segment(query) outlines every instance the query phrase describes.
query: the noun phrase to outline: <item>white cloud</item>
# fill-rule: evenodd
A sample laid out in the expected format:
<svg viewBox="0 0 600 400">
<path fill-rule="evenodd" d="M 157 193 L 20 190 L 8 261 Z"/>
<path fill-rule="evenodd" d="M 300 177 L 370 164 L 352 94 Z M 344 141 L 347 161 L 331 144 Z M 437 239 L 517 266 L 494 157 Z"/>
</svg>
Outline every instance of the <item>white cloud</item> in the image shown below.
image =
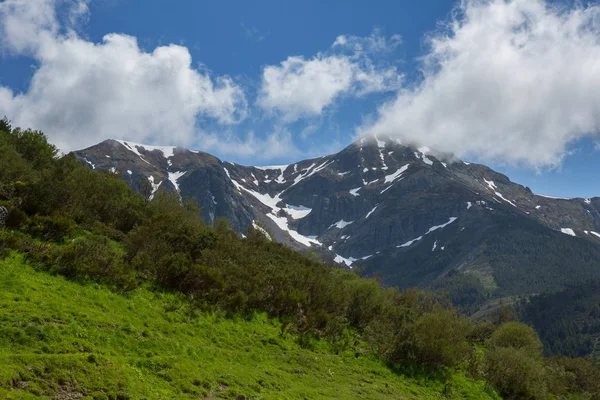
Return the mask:
<svg viewBox="0 0 600 400">
<path fill-rule="evenodd" d="M 353 36 L 339 36 L 327 54 L 320 53 L 310 59 L 297 56 L 289 57 L 278 65 L 271 65 L 264 68 L 258 103 L 265 110 L 278 113 L 287 123 L 303 117 L 313 117 L 319 115 L 338 98 L 343 95 L 362 96 L 370 93 L 390 91 L 399 88 L 402 78 L 393 67 L 376 64 L 369 57 L 372 52 L 382 50 L 387 47 L 396 46 L 399 37 L 395 36 L 389 41 L 375 33 L 366 39 Z M 351 50 L 350 55 L 338 50 Z"/>
<path fill-rule="evenodd" d="M 335 48 L 339 48 L 351 51 L 356 56 L 366 54 L 387 53 L 394 50 L 396 48 L 402 43 L 401 36 L 396 34 L 388 38 L 382 35 L 379 29 L 375 29 L 369 36 L 363 37 L 352 35 L 341 35 L 337 37 L 332 47 Z"/>
<path fill-rule="evenodd" d="M 426 144 L 439 150 L 455 152 L 460 156 L 475 155 L 482 159 L 506 161 L 538 168 L 557 164 L 565 154 L 566 146 L 576 139 L 600 132 L 600 7 L 591 5 L 560 9 L 543 0 L 462 0 L 445 31 L 433 34 L 429 39 L 429 51 L 424 58 L 424 75 L 422 83 L 415 88 L 400 90 L 395 100 L 381 107 L 375 122 L 360 129 L 361 133 L 383 133 L 402 136 L 409 140 Z"/>
<path fill-rule="evenodd" d="M 350 89 L 353 81 L 353 71 L 351 63 L 347 58 L 332 56 L 330 57 L 318 57 L 311 60 L 306 60 L 301 57 L 290 57 L 278 66 L 269 66 L 264 69 L 263 76 L 263 81 L 259 103 L 264 108 L 270 110 L 277 110 L 281 112 L 286 120 L 294 120 L 304 115 L 319 115 L 325 107 L 332 103 L 334 98 Z"/>
<path fill-rule="evenodd" d="M 286 129 L 276 127 L 270 134 L 265 137 L 258 137 L 251 131 L 244 139 L 234 134 L 227 134 L 201 133 L 200 140 L 203 146 L 202 151 L 213 151 L 233 157 L 246 160 L 250 163 L 254 163 L 257 161 L 262 161 L 278 159 L 282 157 L 288 158 L 302 157 L 303 153 L 295 146 L 291 132 Z"/>
<path fill-rule="evenodd" d="M 71 8 L 68 13 L 69 15 L 69 23 L 71 28 L 77 28 L 88 21 L 90 15 L 89 2 L 92 0 L 74 0 L 71 5 Z"/>
<path fill-rule="evenodd" d="M 57 0 L 6 0 L 0 4 L 0 29 L 4 34 L 0 39 L 2 48 L 10 52 L 31 55 L 39 64 L 25 93 L 14 93 L 9 89 L 0 86 L 0 115 L 6 114 L 17 125 L 43 130 L 55 144 L 64 151 L 71 150 L 94 144 L 106 138 L 121 138 L 139 142 L 190 145 L 198 133 L 197 122 L 199 118 L 210 118 L 222 124 L 234 124 L 245 117 L 247 106 L 244 92 L 228 77 L 212 77 L 209 72 L 193 68 L 191 56 L 187 48 L 175 45 L 157 47 L 150 53 L 142 51 L 134 37 L 121 34 L 107 34 L 101 43 L 93 43 L 80 38 L 70 27 L 59 24 L 56 15 Z M 87 1 L 72 1 L 69 5 L 68 24 L 76 24 L 88 15 Z"/>
<path fill-rule="evenodd" d="M 43 42 L 51 40 L 57 34 L 59 27 L 55 11 L 55 1 L 43 0 L 5 0 L 0 5 L 0 31 L 2 34 L 0 41 L 3 50 L 20 54 L 27 54 L 36 52 L 38 48 Z"/>
</svg>

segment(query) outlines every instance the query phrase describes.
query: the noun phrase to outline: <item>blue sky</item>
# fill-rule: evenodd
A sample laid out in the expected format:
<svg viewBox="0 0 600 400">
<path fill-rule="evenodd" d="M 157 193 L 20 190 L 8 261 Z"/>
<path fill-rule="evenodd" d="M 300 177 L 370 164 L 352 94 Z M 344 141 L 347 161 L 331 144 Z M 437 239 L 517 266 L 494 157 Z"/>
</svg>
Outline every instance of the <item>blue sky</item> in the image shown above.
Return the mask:
<svg viewBox="0 0 600 400">
<path fill-rule="evenodd" d="M 338 151 L 363 134 L 394 135 L 488 165 L 538 193 L 567 197 L 600 195 L 600 156 L 594 141 L 600 127 L 600 82 L 599 9 L 596 3 L 580 7 L 570 2 L 535 0 L 499 0 L 458 2 L 443 0 L 399 1 L 220 1 L 216 2 L 140 0 L 4 0 L 0 5 L 0 114 L 6 114 L 14 123 L 44 130 L 62 149 L 73 150 L 112 137 L 152 144 L 175 144 L 205 150 L 224 159 L 247 164 L 281 164 Z"/>
</svg>

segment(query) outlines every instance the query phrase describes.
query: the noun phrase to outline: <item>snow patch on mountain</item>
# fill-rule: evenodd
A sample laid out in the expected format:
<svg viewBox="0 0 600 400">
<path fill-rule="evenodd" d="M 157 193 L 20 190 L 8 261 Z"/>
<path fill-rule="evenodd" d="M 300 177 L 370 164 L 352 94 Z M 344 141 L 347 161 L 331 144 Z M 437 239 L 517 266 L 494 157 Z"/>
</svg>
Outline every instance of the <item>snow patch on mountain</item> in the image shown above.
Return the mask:
<svg viewBox="0 0 600 400">
<path fill-rule="evenodd" d="M 278 172 L 278 176 L 274 181 L 280 184 L 281 184 L 285 183 L 284 174 L 285 170 L 290 166 L 288 165 L 277 165 L 273 166 L 254 166 L 256 169 L 268 172 Z M 268 178 L 270 174 L 269 173 L 266 177 Z M 254 177 L 254 174 L 251 175 Z M 258 183 L 255 184 L 258 186 Z M 268 181 L 272 181 L 272 179 Z"/>
<path fill-rule="evenodd" d="M 389 186 L 381 191 L 380 190 L 380 194 L 384 194 L 384 193 L 393 187 L 393 185 L 391 185 Z"/>
<path fill-rule="evenodd" d="M 274 196 L 267 194 L 260 193 L 256 191 L 246 188 L 231 178 L 230 174 L 225 167 L 225 171 L 227 175 L 238 190 L 247 192 L 267 207 L 271 209 L 271 212 L 266 214 L 280 229 L 288 233 L 296 241 L 308 247 L 312 245 L 322 246 L 323 244 L 313 236 L 305 236 L 290 228 L 288 218 L 284 216 L 279 216 L 280 211 L 284 211 L 293 220 L 303 218 L 313 210 L 302 206 L 291 206 L 286 204 L 283 208 L 276 205 L 281 202 L 281 195 L 283 192 L 279 193 Z"/>
<path fill-rule="evenodd" d="M 338 254 L 336 254 L 336 256 L 334 259 L 335 262 L 339 264 L 345 264 L 349 267 L 351 268 L 352 265 L 357 259 L 350 257 L 351 258 L 346 258 Z"/>
<path fill-rule="evenodd" d="M 310 248 L 313 244 L 319 246 L 324 245 L 313 236 L 305 236 L 300 234 L 296 231 L 290 228 L 289 229 L 287 218 L 283 217 L 278 217 L 276 214 L 270 213 L 266 216 L 275 222 L 280 229 L 288 233 L 293 239 L 302 244 Z"/>
<path fill-rule="evenodd" d="M 377 205 L 370 211 L 369 212 L 365 217 L 365 219 L 369 218 L 369 216 L 375 212 L 378 207 L 378 205 Z"/>
<path fill-rule="evenodd" d="M 484 178 L 485 183 L 487 184 L 490 189 L 494 192 L 494 194 L 500 198 L 504 201 L 508 203 L 514 207 L 517 207 L 516 204 L 509 200 L 505 198 L 502 194 L 497 191 L 497 187 L 495 183 L 492 181 L 491 180 L 489 181 Z"/>
<path fill-rule="evenodd" d="M 564 234 L 569 235 L 575 237 L 577 236 L 573 230 L 574 229 L 568 228 L 561 228 L 561 232 Z"/>
<path fill-rule="evenodd" d="M 488 180 L 484 178 L 485 183 L 489 186 L 488 187 L 494 191 L 498 188 L 497 187 L 496 184 L 492 181 L 490 180 L 489 182 Z"/>
<path fill-rule="evenodd" d="M 378 140 L 380 139 L 376 137 L 378 136 L 374 136 L 378 146 L 379 155 L 382 163 L 382 165 L 381 169 L 383 170 L 387 170 L 388 166 L 386 165 L 384 156 L 383 151 L 385 150 L 386 146 L 386 142 L 384 141 Z"/>
<path fill-rule="evenodd" d="M 451 224 L 457 220 L 457 217 L 451 217 L 448 222 L 444 224 L 431 227 L 425 234 L 419 237 L 409 241 L 401 245 L 397 246 L 398 248 L 402 248 L 411 246 L 412 244 L 421 240 L 426 236 L 435 231 L 439 229 L 441 229 Z"/>
<path fill-rule="evenodd" d="M 536 196 L 552 199 L 557 200 L 572 200 L 572 198 L 559 197 L 544 195 L 540 194 L 536 194 Z"/>
<path fill-rule="evenodd" d="M 160 187 L 162 183 L 162 181 L 157 184 L 155 184 L 155 181 L 153 176 L 151 174 L 148 178 L 149 183 L 151 184 L 152 190 L 151 194 L 149 198 L 151 200 L 153 199 L 155 194 L 158 190 Z"/>
<path fill-rule="evenodd" d="M 316 163 L 313 163 L 308 169 L 304 170 L 306 172 L 305 173 L 296 177 L 293 184 L 289 186 L 286 190 L 294 186 L 299 183 L 303 180 L 307 178 L 324 169 L 335 161 L 336 160 L 332 160 L 330 161 L 326 161 L 319 165 L 320 166 L 315 167 Z"/>
<path fill-rule="evenodd" d="M 363 261 L 368 259 L 372 257 L 374 255 L 368 255 L 360 258 L 348 257 L 344 257 L 336 253 L 336 257 L 334 259 L 335 262 L 341 264 L 345 264 L 349 267 L 352 268 L 352 266 L 355 262 L 359 261 Z"/>
<path fill-rule="evenodd" d="M 296 220 L 301 219 L 307 216 L 313 210 L 310 208 L 308 208 L 301 205 L 300 206 L 286 205 L 283 209 L 292 219 Z"/>
<path fill-rule="evenodd" d="M 168 172 L 168 178 L 175 188 L 178 194 L 180 191 L 178 181 L 182 176 L 186 174 L 186 171 L 179 171 L 177 172 Z"/>
<path fill-rule="evenodd" d="M 424 162 L 429 165 L 433 165 L 433 161 L 428 158 L 427 156 L 423 155 L 422 159 L 423 161 Z"/>
<path fill-rule="evenodd" d="M 398 248 L 403 247 L 408 247 L 412 245 L 414 243 L 418 241 L 422 240 L 423 236 L 421 236 L 417 238 L 409 241 L 399 246 L 397 246 Z"/>
<path fill-rule="evenodd" d="M 361 195 L 358 194 L 358 192 L 359 190 L 363 188 L 361 187 L 353 189 L 352 189 L 348 192 L 352 195 L 356 197 Z"/>
<path fill-rule="evenodd" d="M 439 229 L 441 229 L 451 224 L 457 220 L 457 217 L 453 217 L 449 218 L 449 221 L 444 224 L 436 226 L 431 227 L 427 232 L 425 235 L 427 235 Z"/>
<path fill-rule="evenodd" d="M 334 226 L 338 228 L 338 229 L 342 229 L 347 226 L 353 223 L 355 221 L 346 221 L 342 219 L 342 220 L 339 221 L 331 225 L 328 229 L 330 229 L 334 227 Z"/>
<path fill-rule="evenodd" d="M 163 157 L 167 159 L 173 157 L 175 152 L 176 146 L 155 146 L 136 143 L 129 141 L 115 140 L 137 155 L 144 161 L 147 162 L 137 148 L 142 148 L 148 152 L 159 151 L 163 153 Z"/>
<path fill-rule="evenodd" d="M 409 168 L 410 164 L 406 164 L 392 174 L 388 175 L 385 176 L 385 184 L 391 183 L 400 178 L 403 173 Z"/>
</svg>

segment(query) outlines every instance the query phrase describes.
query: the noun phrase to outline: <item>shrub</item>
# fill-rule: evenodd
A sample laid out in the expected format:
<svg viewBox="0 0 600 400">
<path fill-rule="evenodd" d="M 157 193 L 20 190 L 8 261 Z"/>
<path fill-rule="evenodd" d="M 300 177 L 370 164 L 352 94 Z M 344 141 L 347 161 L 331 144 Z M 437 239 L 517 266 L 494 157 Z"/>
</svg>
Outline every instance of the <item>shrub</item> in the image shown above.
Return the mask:
<svg viewBox="0 0 600 400">
<path fill-rule="evenodd" d="M 21 232 L 10 230 L 5 229 L 0 232 L 0 256 L 6 256 L 10 250 L 16 250 L 25 253 L 31 253 L 35 251 L 39 245 L 35 244 L 31 237 Z M 44 249 L 47 246 L 43 245 Z"/>
<path fill-rule="evenodd" d="M 499 347 L 490 349 L 486 352 L 486 376 L 489 382 L 505 397 L 511 399 L 544 399 L 548 398 L 545 368 L 541 358 L 531 357 L 516 348 L 510 347 Z"/>
<path fill-rule="evenodd" d="M 95 221 L 89 230 L 96 235 L 105 236 L 112 240 L 120 242 L 124 240 L 126 236 L 124 232 L 120 230 L 107 225 L 99 221 Z"/>
<path fill-rule="evenodd" d="M 473 351 L 473 346 L 467 341 L 467 337 L 471 332 L 473 328 L 472 324 L 467 318 L 460 316 L 453 310 L 441 310 L 424 314 L 419 318 L 414 326 L 413 341 L 414 350 L 415 357 L 419 363 L 431 366 L 444 366 L 453 367 L 470 358 Z"/>
<path fill-rule="evenodd" d="M 27 231 L 32 235 L 47 241 L 61 241 L 70 237 L 75 229 L 76 225 L 72 219 L 61 216 L 42 216 L 36 215 L 28 221 Z"/>
<path fill-rule="evenodd" d="M 49 257 L 53 269 L 69 277 L 80 276 L 85 276 L 94 277 L 116 283 L 127 288 L 135 286 L 135 275 L 131 269 L 127 267 L 123 260 L 123 253 L 114 242 L 103 236 L 91 235 L 74 239 L 67 245 L 55 247 Z"/>
<path fill-rule="evenodd" d="M 32 181 L 35 177 L 35 173 L 31 166 L 6 139 L 10 136 L 0 131 L 0 199 L 5 199 L 9 200 L 17 197 L 20 186 L 25 182 Z"/>
<path fill-rule="evenodd" d="M 530 399 L 546 399 L 548 394 L 547 372 L 543 361 L 541 349 L 542 345 L 534 330 L 526 325 L 515 322 L 508 322 L 497 329 L 491 336 L 487 343 L 485 375 L 490 382 L 499 390 L 501 394 L 509 398 Z"/>
<path fill-rule="evenodd" d="M 518 349 L 531 356 L 540 356 L 541 354 L 542 344 L 534 330 L 530 327 L 524 324 L 516 322 L 508 322 L 497 329 L 491 336 L 488 343 L 489 347 L 496 348 L 500 347 L 505 348 L 509 348 L 507 347 Z"/>
</svg>

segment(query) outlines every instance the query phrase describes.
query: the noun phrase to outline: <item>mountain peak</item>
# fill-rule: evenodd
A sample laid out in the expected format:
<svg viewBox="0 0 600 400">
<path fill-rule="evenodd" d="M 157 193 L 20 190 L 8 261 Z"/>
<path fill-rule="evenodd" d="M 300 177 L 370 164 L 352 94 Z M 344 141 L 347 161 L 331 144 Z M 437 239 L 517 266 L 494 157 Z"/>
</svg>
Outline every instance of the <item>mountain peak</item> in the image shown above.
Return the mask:
<svg viewBox="0 0 600 400">
<path fill-rule="evenodd" d="M 326 258 L 350 266 L 360 265 L 368 274 L 383 273 L 385 283 L 402 286 L 427 284 L 453 266 L 472 266 L 491 239 L 502 242 L 496 227 L 526 226 L 527 232 L 542 232 L 552 238 L 557 234 L 571 240 L 600 244 L 600 199 L 562 200 L 537 196 L 525 187 L 511 182 L 507 177 L 481 165 L 461 162 L 424 145 L 409 145 L 400 139 L 379 135 L 359 139 L 338 153 L 285 165 L 250 167 L 222 161 L 208 154 L 172 146 L 151 146 L 123 140 L 109 140 L 74 154 L 90 168 L 118 171 L 135 190 L 141 190 L 140 182 L 149 182 L 153 194 L 160 191 L 170 191 L 180 196 L 194 198 L 208 223 L 224 216 L 238 232 L 244 233 L 249 226 L 260 226 L 275 240 L 302 251 L 312 250 Z"/>
</svg>

